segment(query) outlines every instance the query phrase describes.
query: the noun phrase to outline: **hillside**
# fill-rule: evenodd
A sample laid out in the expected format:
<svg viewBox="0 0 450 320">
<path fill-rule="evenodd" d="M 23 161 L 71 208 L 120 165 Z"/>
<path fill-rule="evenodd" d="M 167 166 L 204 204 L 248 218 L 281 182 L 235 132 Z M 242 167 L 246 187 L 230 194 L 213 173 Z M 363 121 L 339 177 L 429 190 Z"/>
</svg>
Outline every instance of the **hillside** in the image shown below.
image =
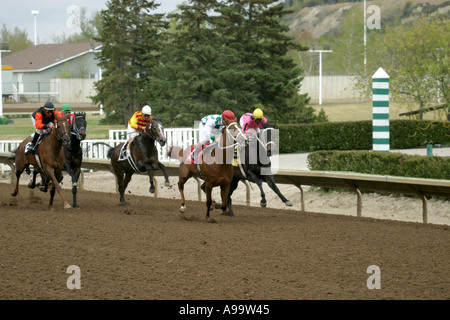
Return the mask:
<svg viewBox="0 0 450 320">
<path fill-rule="evenodd" d="M 284 17 L 283 21 L 290 29 L 290 34 L 301 34 L 305 35 L 312 40 L 317 39 L 324 35 L 337 31 L 344 18 L 347 11 L 354 6 L 361 6 L 361 14 L 363 14 L 363 1 L 354 3 L 343 3 L 317 6 L 300 8 L 294 4 L 290 9 L 295 12 Z M 382 1 L 367 1 L 367 8 L 371 5 L 376 5 L 380 7 L 382 24 L 388 24 L 402 22 L 406 22 L 425 13 L 428 14 L 445 14 L 450 15 L 450 1 L 436 0 L 405 0 L 391 1 L 384 0 Z"/>
</svg>

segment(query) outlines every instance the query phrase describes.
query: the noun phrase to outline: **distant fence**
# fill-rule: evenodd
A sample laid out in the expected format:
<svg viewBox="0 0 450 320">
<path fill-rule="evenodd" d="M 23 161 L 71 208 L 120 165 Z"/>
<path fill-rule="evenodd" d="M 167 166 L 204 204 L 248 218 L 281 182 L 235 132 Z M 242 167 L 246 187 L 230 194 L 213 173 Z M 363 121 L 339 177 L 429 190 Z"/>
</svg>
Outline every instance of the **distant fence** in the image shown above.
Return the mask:
<svg viewBox="0 0 450 320">
<path fill-rule="evenodd" d="M 48 81 L 14 83 L 12 82 L 3 82 L 4 90 L 3 94 L 18 102 L 23 98 L 44 101 L 51 99 L 56 102 L 79 103 L 92 103 L 89 97 L 96 94 L 94 83 L 97 79 L 52 79 Z M 337 76 L 322 76 L 322 99 L 323 103 L 339 103 L 358 102 L 364 99 L 354 88 L 356 81 L 354 77 L 343 75 Z M 319 76 L 305 76 L 301 84 L 300 94 L 308 93 L 312 103 L 317 103 L 319 99 Z"/>
<path fill-rule="evenodd" d="M 184 149 L 199 142 L 199 130 L 192 128 L 172 128 L 168 129 L 165 129 L 165 135 L 167 139 L 167 144 L 163 147 L 156 143 L 160 161 L 167 162 L 174 161 L 167 156 L 167 152 L 171 146 L 179 146 Z M 123 129 L 124 130 L 109 130 L 109 139 L 91 139 L 82 141 L 82 147 L 84 151 L 84 157 L 91 159 L 107 159 L 107 152 L 109 148 L 108 145 L 113 147 L 127 140 L 126 136 L 127 130 Z M 12 152 L 18 147 L 22 140 L 4 140 L 0 142 L 0 152 Z"/>
<path fill-rule="evenodd" d="M 338 76 L 322 76 L 322 103 L 338 103 L 359 102 L 365 100 L 354 88 L 356 81 L 354 77 L 343 75 Z M 318 103 L 319 99 L 319 76 L 305 76 L 301 84 L 301 87 L 299 93 L 303 94 L 307 93 L 311 99 L 311 103 Z"/>
<path fill-rule="evenodd" d="M 19 102 L 25 100 L 31 100 L 39 102 L 50 100 L 56 102 L 79 103 L 90 103 L 93 101 L 88 97 L 95 95 L 96 91 L 94 85 L 95 79 L 51 79 L 47 81 L 34 81 L 12 82 L 3 82 L 4 89 L 2 95 L 16 102 Z"/>
</svg>

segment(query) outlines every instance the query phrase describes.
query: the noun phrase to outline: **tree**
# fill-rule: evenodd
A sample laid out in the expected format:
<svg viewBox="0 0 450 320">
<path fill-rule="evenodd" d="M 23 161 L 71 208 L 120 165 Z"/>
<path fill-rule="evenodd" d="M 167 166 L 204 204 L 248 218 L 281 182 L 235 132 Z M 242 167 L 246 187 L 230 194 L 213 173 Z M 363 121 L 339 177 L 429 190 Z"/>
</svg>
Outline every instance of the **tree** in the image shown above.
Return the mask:
<svg viewBox="0 0 450 320">
<path fill-rule="evenodd" d="M 28 35 L 25 30 L 21 30 L 16 26 L 13 31 L 9 30 L 4 23 L 0 32 L 0 37 L 2 42 L 9 42 L 9 47 L 11 52 L 6 52 L 1 55 L 5 56 L 23 50 L 29 47 L 33 46 L 33 42 L 28 39 Z"/>
<path fill-rule="evenodd" d="M 162 20 L 163 14 L 149 14 L 160 5 L 153 1 L 141 0 L 109 0 L 107 4 L 107 9 L 101 11 L 101 27 L 95 40 L 102 43 L 101 51 L 97 55 L 102 72 L 102 79 L 94 84 L 98 93 L 92 98 L 94 103 L 102 103 L 107 114 L 106 121 L 123 123 L 125 125 L 133 113 L 151 100 L 152 92 L 146 89 L 153 67 L 159 63 L 161 44 L 163 40 L 162 30 L 167 27 L 167 23 Z"/>
<path fill-rule="evenodd" d="M 195 0 L 186 5 L 179 5 L 179 11 L 168 16 L 176 23 L 176 28 L 170 32 L 168 49 L 163 56 L 163 62 L 157 67 L 151 85 L 153 91 L 161 93 L 158 103 L 165 106 L 165 114 L 172 125 L 192 125 L 193 121 L 201 119 L 204 115 L 221 112 L 226 109 L 232 109 L 238 116 L 253 109 L 259 103 L 271 117 L 287 122 L 298 121 L 296 109 L 305 107 L 307 101 L 306 97 L 300 97 L 294 107 L 287 105 L 288 99 L 297 94 L 301 79 L 301 71 L 287 55 L 290 49 L 304 49 L 286 35 L 287 27 L 279 23 L 279 17 L 286 13 L 282 5 L 271 6 L 276 2 L 271 0 L 259 1 L 230 1 L 226 3 L 209 0 Z"/>
<path fill-rule="evenodd" d="M 450 47 L 448 42 L 450 38 L 450 20 L 446 17 L 433 16 L 418 18 L 407 24 L 395 26 L 387 26 L 385 34 L 377 34 L 373 40 L 368 44 L 367 55 L 367 73 L 360 72 L 358 76 L 359 82 L 366 90 L 370 90 L 370 85 L 368 81 L 378 68 L 382 67 L 390 77 L 390 93 L 398 100 L 410 103 L 415 103 L 419 106 L 421 120 L 423 109 L 428 106 L 437 104 L 438 91 L 442 101 L 448 105 L 449 93 L 449 63 Z"/>
</svg>

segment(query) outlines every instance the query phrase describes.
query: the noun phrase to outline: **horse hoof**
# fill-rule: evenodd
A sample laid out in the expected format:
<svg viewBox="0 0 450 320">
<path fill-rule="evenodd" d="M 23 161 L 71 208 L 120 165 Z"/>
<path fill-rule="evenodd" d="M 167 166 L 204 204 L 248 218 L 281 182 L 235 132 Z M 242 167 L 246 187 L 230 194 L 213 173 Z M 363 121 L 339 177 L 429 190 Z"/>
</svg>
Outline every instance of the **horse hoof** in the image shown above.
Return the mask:
<svg viewBox="0 0 450 320">
<path fill-rule="evenodd" d="M 186 206 L 181 206 L 179 210 L 181 214 L 182 213 L 185 213 L 186 209 Z"/>
<path fill-rule="evenodd" d="M 267 206 L 267 202 L 262 202 L 261 200 L 260 205 L 262 207 L 266 207 Z"/>
<path fill-rule="evenodd" d="M 70 209 L 72 206 L 70 204 L 66 204 L 64 207 L 64 209 Z"/>
<path fill-rule="evenodd" d="M 12 194 L 11 192 L 11 196 L 15 197 L 15 195 L 16 197 L 18 193 L 17 192 L 13 192 Z"/>
<path fill-rule="evenodd" d="M 285 202 L 285 205 L 288 206 L 293 206 L 292 202 L 288 200 L 288 201 Z"/>
<path fill-rule="evenodd" d="M 171 186 L 169 182 L 165 182 L 164 185 L 165 187 L 169 187 L 170 189 Z"/>
<path fill-rule="evenodd" d="M 153 194 L 154 192 L 155 194 L 155 187 L 150 187 L 149 190 L 149 192 Z"/>
<path fill-rule="evenodd" d="M 27 184 L 28 188 L 33 189 L 37 186 L 34 184 L 28 184 L 28 186 Z"/>
</svg>

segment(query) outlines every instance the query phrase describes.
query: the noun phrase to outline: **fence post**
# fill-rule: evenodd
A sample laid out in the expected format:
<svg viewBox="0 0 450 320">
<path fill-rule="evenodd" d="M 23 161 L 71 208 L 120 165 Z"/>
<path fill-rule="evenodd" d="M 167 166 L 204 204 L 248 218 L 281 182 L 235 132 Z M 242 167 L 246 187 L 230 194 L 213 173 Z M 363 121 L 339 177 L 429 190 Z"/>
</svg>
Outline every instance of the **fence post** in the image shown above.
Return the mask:
<svg viewBox="0 0 450 320">
<path fill-rule="evenodd" d="M 372 77 L 373 101 L 373 151 L 385 151 L 389 152 L 390 148 L 389 125 L 389 75 L 381 68 L 379 68 Z"/>
</svg>

